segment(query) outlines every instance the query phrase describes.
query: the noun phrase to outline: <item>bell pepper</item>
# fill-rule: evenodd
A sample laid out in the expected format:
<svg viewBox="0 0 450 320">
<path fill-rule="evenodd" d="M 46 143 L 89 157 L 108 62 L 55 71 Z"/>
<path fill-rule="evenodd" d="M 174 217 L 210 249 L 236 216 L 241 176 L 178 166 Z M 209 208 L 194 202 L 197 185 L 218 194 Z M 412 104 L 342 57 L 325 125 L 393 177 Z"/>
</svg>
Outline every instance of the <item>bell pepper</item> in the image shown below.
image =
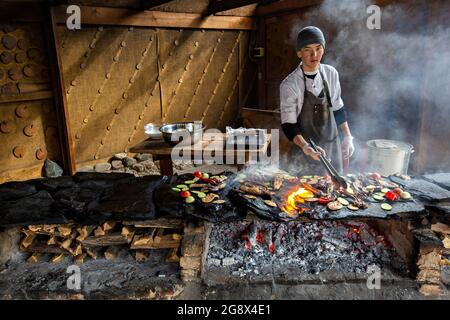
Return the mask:
<svg viewBox="0 0 450 320">
<path fill-rule="evenodd" d="M 398 194 L 392 191 L 387 191 L 389 192 L 386 192 L 384 196 L 385 196 L 385 198 L 391 201 L 393 201 L 399 198 Z"/>
</svg>

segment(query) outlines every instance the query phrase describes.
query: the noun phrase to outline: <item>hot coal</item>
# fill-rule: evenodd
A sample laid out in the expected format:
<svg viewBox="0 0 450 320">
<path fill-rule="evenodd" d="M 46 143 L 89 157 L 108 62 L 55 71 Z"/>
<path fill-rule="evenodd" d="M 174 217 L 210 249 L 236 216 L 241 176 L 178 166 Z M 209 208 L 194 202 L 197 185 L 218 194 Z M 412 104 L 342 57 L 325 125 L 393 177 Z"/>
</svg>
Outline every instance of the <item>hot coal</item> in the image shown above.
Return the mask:
<svg viewBox="0 0 450 320">
<path fill-rule="evenodd" d="M 369 266 L 376 266 L 403 274 L 407 272 L 406 265 L 385 240 L 383 236 L 379 235 L 366 224 L 361 222 L 344 223 L 336 222 L 311 222 L 307 223 L 291 222 L 285 223 L 253 221 L 240 221 L 232 223 L 214 225 L 211 230 L 208 255 L 206 260 L 207 268 L 228 268 L 230 275 L 244 277 L 250 275 L 265 274 L 269 276 L 287 268 L 295 268 L 299 273 L 308 274 L 319 274 L 326 271 L 349 273 L 365 274 Z"/>
</svg>

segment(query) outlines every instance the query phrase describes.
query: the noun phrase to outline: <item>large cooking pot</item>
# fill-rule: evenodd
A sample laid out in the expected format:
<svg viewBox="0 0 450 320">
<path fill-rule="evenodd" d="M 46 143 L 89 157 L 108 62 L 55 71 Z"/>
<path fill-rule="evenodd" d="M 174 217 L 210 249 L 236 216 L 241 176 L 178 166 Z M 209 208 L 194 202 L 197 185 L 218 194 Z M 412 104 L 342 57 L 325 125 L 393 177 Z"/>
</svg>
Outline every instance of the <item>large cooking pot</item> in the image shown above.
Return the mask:
<svg viewBox="0 0 450 320">
<path fill-rule="evenodd" d="M 378 172 L 381 174 L 386 176 L 399 173 L 400 174 L 407 174 L 411 154 L 415 151 L 412 145 L 401 141 L 380 139 L 376 139 L 367 141 L 368 157 L 368 170 Z"/>
<path fill-rule="evenodd" d="M 199 122 L 180 122 L 178 123 L 168 124 L 161 126 L 159 130 L 162 134 L 164 140 L 168 143 L 172 145 L 190 145 L 199 142 L 202 136 L 204 125 Z"/>
</svg>

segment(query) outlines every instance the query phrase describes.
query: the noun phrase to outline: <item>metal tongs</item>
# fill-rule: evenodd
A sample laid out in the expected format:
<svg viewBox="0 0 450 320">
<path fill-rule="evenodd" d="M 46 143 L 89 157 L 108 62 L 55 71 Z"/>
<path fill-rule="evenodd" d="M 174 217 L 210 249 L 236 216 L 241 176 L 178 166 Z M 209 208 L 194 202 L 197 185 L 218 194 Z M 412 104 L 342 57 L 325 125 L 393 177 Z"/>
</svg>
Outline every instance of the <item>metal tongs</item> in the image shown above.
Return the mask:
<svg viewBox="0 0 450 320">
<path fill-rule="evenodd" d="M 311 146 L 314 150 L 315 151 L 320 153 L 319 157 L 321 162 L 330 175 L 331 179 L 337 184 L 345 189 L 347 189 L 348 186 L 346 180 L 341 176 L 339 174 L 336 169 L 332 166 L 331 162 L 325 158 L 321 152 L 317 149 L 317 146 L 314 141 L 313 141 L 310 137 L 309 142 Z"/>
</svg>

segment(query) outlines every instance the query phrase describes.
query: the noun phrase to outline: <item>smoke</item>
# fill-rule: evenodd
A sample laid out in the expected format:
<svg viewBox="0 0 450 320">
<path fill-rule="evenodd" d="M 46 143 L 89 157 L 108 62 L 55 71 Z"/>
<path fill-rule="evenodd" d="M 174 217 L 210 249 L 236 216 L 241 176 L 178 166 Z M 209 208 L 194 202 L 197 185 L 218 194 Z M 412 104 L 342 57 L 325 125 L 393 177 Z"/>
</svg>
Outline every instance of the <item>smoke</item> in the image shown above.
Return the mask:
<svg viewBox="0 0 450 320">
<path fill-rule="evenodd" d="M 313 8 L 304 15 L 298 24 L 291 26 L 291 46 L 295 43 L 296 35 L 301 28 L 307 25 L 315 25 L 326 32 L 327 46 L 323 62 L 333 66 L 339 71 L 342 90 L 342 96 L 347 109 L 352 132 L 360 144 L 364 144 L 366 140 L 384 138 L 404 141 L 418 147 L 422 119 L 426 117 L 425 128 L 428 145 L 420 151 L 430 153 L 428 160 L 428 169 L 432 171 L 445 170 L 450 171 L 450 151 L 445 151 L 449 144 L 448 116 L 450 115 L 450 28 L 443 13 L 436 11 L 437 6 L 432 7 L 432 1 L 415 2 L 414 4 L 392 4 L 381 8 L 381 30 L 370 30 L 365 23 L 371 14 L 367 12 L 367 7 L 374 1 L 362 0 L 345 0 L 339 1 L 327 0 L 318 8 Z"/>
</svg>

